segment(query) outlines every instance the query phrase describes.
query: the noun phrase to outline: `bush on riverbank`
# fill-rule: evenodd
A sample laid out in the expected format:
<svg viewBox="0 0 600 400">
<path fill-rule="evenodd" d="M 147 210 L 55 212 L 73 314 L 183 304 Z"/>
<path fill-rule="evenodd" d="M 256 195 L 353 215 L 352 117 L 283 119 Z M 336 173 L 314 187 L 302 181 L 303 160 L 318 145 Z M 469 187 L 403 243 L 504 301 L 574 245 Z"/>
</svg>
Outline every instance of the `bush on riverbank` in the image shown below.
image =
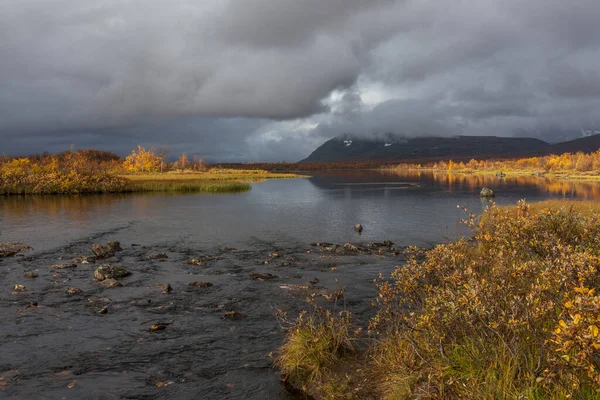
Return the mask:
<svg viewBox="0 0 600 400">
<path fill-rule="evenodd" d="M 35 162 L 27 158 L 13 159 L 0 165 L 0 194 L 66 194 L 89 193 L 114 193 L 131 191 L 131 186 L 128 180 L 110 174 L 95 168 L 85 168 L 79 163 L 86 161 L 75 155 L 64 164 L 55 158 L 46 163 Z"/>
<path fill-rule="evenodd" d="M 471 399 L 559 399 L 570 398 L 581 399 L 600 398 L 600 271 L 600 218 L 598 212 L 583 214 L 570 207 L 534 209 L 521 201 L 516 208 L 489 208 L 479 224 L 472 215 L 467 222 L 474 228 L 475 238 L 437 246 L 427 251 L 412 249 L 406 264 L 397 268 L 389 280 L 380 280 L 378 284 L 377 315 L 370 321 L 368 345 L 361 368 L 369 371 L 374 398 L 389 399 L 429 398 L 448 399 L 466 398 Z M 321 373 L 328 378 L 310 382 L 296 374 L 293 367 L 282 371 L 298 387 L 309 385 L 308 390 L 317 397 L 326 398 L 328 384 L 343 377 Z M 296 334 L 292 329 L 280 351 L 279 360 L 287 359 L 286 365 L 301 365 L 302 356 L 287 351 Z M 316 325 L 310 329 L 303 327 L 302 332 L 313 332 L 304 342 L 320 341 L 322 326 Z M 350 386 L 344 396 L 355 399 Z"/>
<path fill-rule="evenodd" d="M 403 163 L 397 166 L 398 170 L 411 169 L 432 169 L 436 171 L 442 171 L 464 173 L 470 173 L 482 171 L 488 171 L 521 172 L 568 173 L 574 175 L 588 175 L 592 176 L 600 174 L 600 150 L 595 152 L 589 153 L 578 152 L 574 153 L 552 154 L 544 156 L 516 159 L 502 159 L 480 160 L 472 159 L 468 162 L 450 160 L 446 161 L 433 162 L 425 164 Z"/>
<path fill-rule="evenodd" d="M 200 180 L 197 175 L 195 180 L 186 180 L 180 179 L 173 173 L 156 179 L 150 176 L 144 176 L 140 179 L 132 180 L 106 172 L 102 165 L 90 159 L 88 152 L 82 151 L 75 153 L 64 153 L 59 156 L 51 156 L 38 160 L 27 158 L 10 159 L 0 163 L 0 195 L 49 194 L 125 193 L 136 192 L 195 192 L 216 193 L 241 192 L 250 190 L 250 185 L 246 183 L 214 179 Z"/>
</svg>

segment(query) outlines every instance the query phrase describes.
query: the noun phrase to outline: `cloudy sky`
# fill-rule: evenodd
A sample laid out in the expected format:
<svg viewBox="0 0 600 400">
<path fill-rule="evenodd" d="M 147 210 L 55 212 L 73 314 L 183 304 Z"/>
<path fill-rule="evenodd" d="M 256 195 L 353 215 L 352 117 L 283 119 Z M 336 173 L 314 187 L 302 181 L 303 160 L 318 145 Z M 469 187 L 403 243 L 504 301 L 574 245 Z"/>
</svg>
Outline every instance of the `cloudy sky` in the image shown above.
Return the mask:
<svg viewBox="0 0 600 400">
<path fill-rule="evenodd" d="M 298 161 L 329 138 L 347 132 L 368 137 L 390 131 L 410 136 L 471 134 L 524 135 L 551 138 L 582 135 L 582 131 L 600 131 L 600 0 L 94 0 L 0 0 L 0 153 L 17 154 L 90 147 L 126 153 L 138 143 L 150 146 L 168 146 L 173 155 L 182 151 L 221 161 Z"/>
</svg>

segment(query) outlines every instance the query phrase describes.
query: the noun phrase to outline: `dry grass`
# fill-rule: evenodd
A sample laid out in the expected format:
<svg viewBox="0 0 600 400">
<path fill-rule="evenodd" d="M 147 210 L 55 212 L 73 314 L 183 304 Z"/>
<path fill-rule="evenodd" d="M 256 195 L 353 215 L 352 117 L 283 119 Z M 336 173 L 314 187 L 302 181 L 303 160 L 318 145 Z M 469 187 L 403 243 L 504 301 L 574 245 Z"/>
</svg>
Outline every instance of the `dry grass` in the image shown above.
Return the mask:
<svg viewBox="0 0 600 400">
<path fill-rule="evenodd" d="M 134 182 L 141 181 L 149 182 L 156 181 L 173 181 L 177 182 L 188 181 L 208 182 L 209 181 L 228 181 L 257 182 L 269 179 L 288 179 L 301 178 L 306 176 L 286 173 L 275 173 L 259 170 L 214 169 L 211 169 L 205 172 L 183 171 L 176 172 L 154 173 L 125 174 L 121 176 Z"/>
<path fill-rule="evenodd" d="M 551 200 L 530 205 L 521 201 L 517 206 L 488 209 L 482 219 L 469 214 L 465 221 L 474 229 L 474 237 L 427 250 L 410 249 L 407 263 L 397 268 L 389 279 L 378 280 L 377 315 L 369 321 L 370 349 L 365 355 L 362 369 L 370 370 L 371 381 L 378 383 L 377 398 L 394 400 L 415 399 L 531 399 L 600 399 L 600 297 L 597 293 L 600 289 L 600 206 L 594 203 Z M 285 363 L 288 367 L 305 355 L 305 351 L 298 351 Z M 306 374 L 294 375 L 299 387 L 307 383 Z M 327 370 L 336 370 L 335 357 L 326 364 Z M 319 381 L 321 387 L 337 383 L 325 380 L 329 375 Z M 342 393 L 353 393 L 351 386 Z M 304 322 L 311 317 L 303 315 Z"/>
</svg>

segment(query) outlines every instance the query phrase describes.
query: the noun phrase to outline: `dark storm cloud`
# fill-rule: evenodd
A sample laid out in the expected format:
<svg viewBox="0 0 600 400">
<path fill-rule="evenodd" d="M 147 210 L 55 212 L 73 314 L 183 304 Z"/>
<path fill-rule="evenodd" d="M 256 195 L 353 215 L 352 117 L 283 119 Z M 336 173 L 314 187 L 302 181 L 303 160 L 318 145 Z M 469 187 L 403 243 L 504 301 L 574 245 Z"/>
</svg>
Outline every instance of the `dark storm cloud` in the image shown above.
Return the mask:
<svg viewBox="0 0 600 400">
<path fill-rule="evenodd" d="M 476 134 L 561 136 L 599 129 L 597 117 L 600 106 L 600 3 L 595 0 L 483 0 L 475 2 L 450 2 L 439 0 L 221 0 L 208 1 L 100 0 L 93 2 L 70 0 L 4 0 L 0 9 L 0 152 L 16 153 L 61 150 L 70 145 L 105 148 L 125 153 L 136 144 L 167 145 L 175 152 L 186 151 L 219 160 L 295 160 L 305 157 L 314 147 L 330 137 L 348 132 L 367 136 L 390 132 L 412 135 Z"/>
</svg>

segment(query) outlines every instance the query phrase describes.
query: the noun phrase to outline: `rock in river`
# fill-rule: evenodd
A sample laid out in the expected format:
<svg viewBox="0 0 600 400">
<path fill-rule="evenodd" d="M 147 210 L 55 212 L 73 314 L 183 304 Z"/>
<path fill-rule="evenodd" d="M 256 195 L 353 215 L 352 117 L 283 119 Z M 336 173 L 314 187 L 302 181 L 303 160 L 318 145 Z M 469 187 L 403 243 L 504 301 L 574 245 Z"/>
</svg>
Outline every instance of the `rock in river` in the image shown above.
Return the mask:
<svg viewBox="0 0 600 400">
<path fill-rule="evenodd" d="M 221 315 L 221 319 L 232 320 L 238 320 L 247 318 L 247 315 L 242 313 L 239 313 L 235 311 L 228 311 L 230 312 L 226 312 L 222 317 Z"/>
<path fill-rule="evenodd" d="M 213 284 L 209 282 L 196 281 L 190 283 L 189 286 L 194 287 L 200 287 L 205 288 L 214 286 L 213 285 Z"/>
<path fill-rule="evenodd" d="M 168 257 L 169 256 L 165 253 L 157 253 L 155 254 L 150 255 L 145 259 L 150 260 L 156 260 L 167 259 Z"/>
<path fill-rule="evenodd" d="M 72 287 L 70 287 L 66 289 L 65 293 L 70 296 L 77 295 L 82 293 L 82 290 L 78 288 Z"/>
<path fill-rule="evenodd" d="M 105 288 L 112 288 L 121 287 L 123 286 L 120 282 L 115 279 L 110 278 L 101 281 L 101 285 Z"/>
<path fill-rule="evenodd" d="M 39 275 L 35 272 L 33 271 L 29 271 L 24 273 L 24 277 L 31 278 L 37 278 L 38 276 Z"/>
<path fill-rule="evenodd" d="M 263 274 L 257 273 L 253 273 L 249 275 L 251 276 L 251 278 L 255 280 L 261 280 L 261 281 L 265 280 L 269 280 L 278 278 L 277 276 L 269 273 Z"/>
<path fill-rule="evenodd" d="M 77 266 L 77 264 L 55 264 L 50 266 L 51 269 L 69 269 L 76 268 Z"/>
<path fill-rule="evenodd" d="M 98 244 L 92 244 L 92 250 L 97 259 L 103 259 L 108 258 L 114 256 L 116 252 L 121 251 L 122 249 L 119 242 L 115 241 L 111 241 L 104 245 Z"/>
<path fill-rule="evenodd" d="M 485 198 L 490 198 L 495 197 L 495 193 L 492 189 L 485 187 L 481 189 L 480 196 L 480 197 Z"/>
<path fill-rule="evenodd" d="M 107 279 L 117 279 L 129 276 L 132 274 L 125 269 L 121 267 L 116 266 L 112 266 L 108 264 L 104 264 L 99 266 L 94 273 L 94 279 L 98 281 L 103 281 Z"/>
<path fill-rule="evenodd" d="M 5 243 L 0 243 L 0 258 L 5 257 L 11 257 L 21 253 L 26 252 L 32 250 L 30 246 L 24 243 L 10 242 Z"/>
<path fill-rule="evenodd" d="M 359 232 L 357 233 L 361 233 L 363 230 L 363 228 L 361 224 L 355 224 L 354 227 L 354 231 Z"/>
</svg>

